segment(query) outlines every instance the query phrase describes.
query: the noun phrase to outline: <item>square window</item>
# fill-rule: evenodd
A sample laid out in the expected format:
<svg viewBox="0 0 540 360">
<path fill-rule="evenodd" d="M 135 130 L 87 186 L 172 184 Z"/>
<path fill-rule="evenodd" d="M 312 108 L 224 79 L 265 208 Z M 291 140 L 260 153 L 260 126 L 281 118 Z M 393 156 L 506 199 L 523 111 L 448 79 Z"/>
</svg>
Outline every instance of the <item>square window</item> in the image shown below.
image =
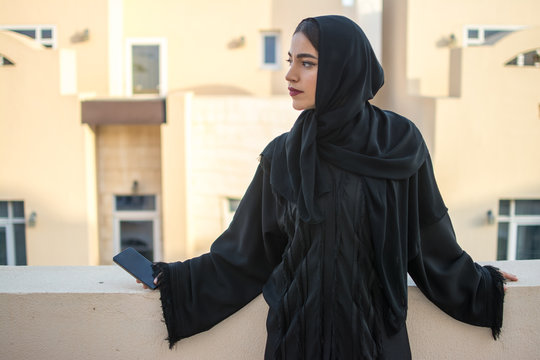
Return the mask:
<svg viewBox="0 0 540 360">
<path fill-rule="evenodd" d="M 25 216 L 24 213 L 24 202 L 22 201 L 14 201 L 12 202 L 13 218 L 23 218 L 23 220 Z"/>
<path fill-rule="evenodd" d="M 237 209 L 240 203 L 240 199 L 236 199 L 230 198 L 228 199 L 228 203 L 229 211 L 232 213 L 234 213 Z"/>
<path fill-rule="evenodd" d="M 159 55 L 159 45 L 132 45 L 132 58 L 133 94 L 159 94 L 160 69 L 159 66 L 160 62 Z"/>
<path fill-rule="evenodd" d="M 515 207 L 516 205 L 515 211 L 516 215 L 540 215 L 540 200 L 516 200 L 515 203 Z"/>
<path fill-rule="evenodd" d="M 41 38 L 44 39 L 52 39 L 52 29 L 42 29 L 41 32 Z"/>
<path fill-rule="evenodd" d="M 0 201 L 0 218 L 7 218 L 8 216 L 8 202 L 6 201 Z"/>
<path fill-rule="evenodd" d="M 525 200 L 499 200 L 499 214 L 497 245 L 497 260 L 511 260 L 540 259 L 540 200 L 534 199 L 529 199 Z"/>
<path fill-rule="evenodd" d="M 469 29 L 467 33 L 469 39 L 478 39 L 479 37 L 479 30 L 477 29 Z"/>
<path fill-rule="evenodd" d="M 276 37 L 272 35 L 268 36 L 264 36 L 264 63 L 267 64 L 275 64 L 276 62 Z"/>
<path fill-rule="evenodd" d="M 156 209 L 156 203 L 154 195 L 148 195 L 144 196 L 116 196 L 115 198 L 117 211 L 151 211 Z"/>
<path fill-rule="evenodd" d="M 500 200 L 499 203 L 499 215 L 509 216 L 510 214 L 510 200 Z"/>
<path fill-rule="evenodd" d="M 276 32 L 266 32 L 261 34 L 262 48 L 262 55 L 261 62 L 263 68 L 274 69 L 279 68 L 278 57 L 280 42 L 280 34 Z"/>
</svg>

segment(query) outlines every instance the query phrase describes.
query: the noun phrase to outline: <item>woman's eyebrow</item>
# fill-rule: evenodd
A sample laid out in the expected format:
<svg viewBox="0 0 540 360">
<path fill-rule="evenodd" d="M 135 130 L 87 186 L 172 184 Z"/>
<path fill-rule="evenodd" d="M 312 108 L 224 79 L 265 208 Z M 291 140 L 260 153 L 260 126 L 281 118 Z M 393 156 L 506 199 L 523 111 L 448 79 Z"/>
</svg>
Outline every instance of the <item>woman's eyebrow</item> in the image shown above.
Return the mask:
<svg viewBox="0 0 540 360">
<path fill-rule="evenodd" d="M 301 58 L 311 58 L 317 60 L 317 57 L 314 55 L 307 53 L 300 53 L 296 55 L 296 58 L 300 59 Z M 289 51 L 287 56 L 292 57 L 291 53 Z"/>
</svg>

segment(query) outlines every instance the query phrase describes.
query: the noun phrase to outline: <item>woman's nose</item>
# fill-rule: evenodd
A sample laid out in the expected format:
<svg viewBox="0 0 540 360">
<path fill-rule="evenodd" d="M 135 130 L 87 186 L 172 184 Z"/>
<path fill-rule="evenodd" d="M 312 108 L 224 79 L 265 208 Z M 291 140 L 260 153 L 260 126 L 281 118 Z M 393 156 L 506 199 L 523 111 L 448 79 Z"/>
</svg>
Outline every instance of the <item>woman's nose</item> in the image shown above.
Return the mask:
<svg viewBox="0 0 540 360">
<path fill-rule="evenodd" d="M 296 82 L 298 79 L 297 75 L 293 68 L 294 67 L 290 67 L 285 77 L 286 81 L 291 82 Z"/>
</svg>

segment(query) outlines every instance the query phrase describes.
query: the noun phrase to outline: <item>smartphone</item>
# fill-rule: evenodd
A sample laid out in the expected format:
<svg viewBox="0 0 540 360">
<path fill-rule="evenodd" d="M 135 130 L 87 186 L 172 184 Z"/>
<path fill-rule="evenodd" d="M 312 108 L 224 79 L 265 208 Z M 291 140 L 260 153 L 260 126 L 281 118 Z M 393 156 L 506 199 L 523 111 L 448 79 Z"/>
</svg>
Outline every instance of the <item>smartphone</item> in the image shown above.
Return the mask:
<svg viewBox="0 0 540 360">
<path fill-rule="evenodd" d="M 134 249 L 130 247 L 113 257 L 113 261 L 129 273 L 134 277 L 139 280 L 151 289 L 155 289 L 157 286 L 153 283 L 154 279 L 152 266 L 152 262 L 150 261 L 141 254 Z"/>
</svg>

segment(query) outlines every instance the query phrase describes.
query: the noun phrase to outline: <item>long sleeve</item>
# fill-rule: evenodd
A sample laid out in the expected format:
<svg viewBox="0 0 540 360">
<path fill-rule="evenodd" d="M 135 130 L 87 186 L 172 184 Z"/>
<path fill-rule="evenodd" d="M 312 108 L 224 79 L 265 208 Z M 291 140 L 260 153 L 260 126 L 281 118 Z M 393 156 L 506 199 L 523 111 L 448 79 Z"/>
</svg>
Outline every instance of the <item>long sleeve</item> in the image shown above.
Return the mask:
<svg viewBox="0 0 540 360">
<path fill-rule="evenodd" d="M 408 271 L 418 287 L 431 301 L 448 314 L 458 320 L 474 325 L 492 328 L 494 339 L 498 336 L 502 323 L 502 318 L 504 291 L 503 287 L 504 279 L 497 269 L 489 266 L 481 266 L 473 261 L 469 255 L 458 246 L 450 218 L 445 209 L 434 179 L 430 164 L 421 171 L 419 181 L 420 187 L 419 196 L 425 197 L 419 201 L 419 211 L 421 220 L 423 213 L 429 221 L 420 225 L 420 237 L 416 255 L 408 262 Z M 433 209 L 437 209 L 438 214 L 433 214 Z M 426 186 L 430 186 L 431 190 L 426 190 Z M 442 208 L 443 215 L 439 216 Z"/>
<path fill-rule="evenodd" d="M 161 300 L 171 348 L 178 340 L 209 329 L 216 324 L 238 310 L 258 295 L 274 268 L 281 260 L 281 254 L 286 243 L 286 239 L 277 226 L 276 203 L 267 178 L 260 165 L 255 176 L 245 194 L 228 229 L 214 242 L 209 253 L 187 261 L 168 264 L 163 263 L 157 264 L 155 271 L 162 273 L 160 282 Z"/>
</svg>

